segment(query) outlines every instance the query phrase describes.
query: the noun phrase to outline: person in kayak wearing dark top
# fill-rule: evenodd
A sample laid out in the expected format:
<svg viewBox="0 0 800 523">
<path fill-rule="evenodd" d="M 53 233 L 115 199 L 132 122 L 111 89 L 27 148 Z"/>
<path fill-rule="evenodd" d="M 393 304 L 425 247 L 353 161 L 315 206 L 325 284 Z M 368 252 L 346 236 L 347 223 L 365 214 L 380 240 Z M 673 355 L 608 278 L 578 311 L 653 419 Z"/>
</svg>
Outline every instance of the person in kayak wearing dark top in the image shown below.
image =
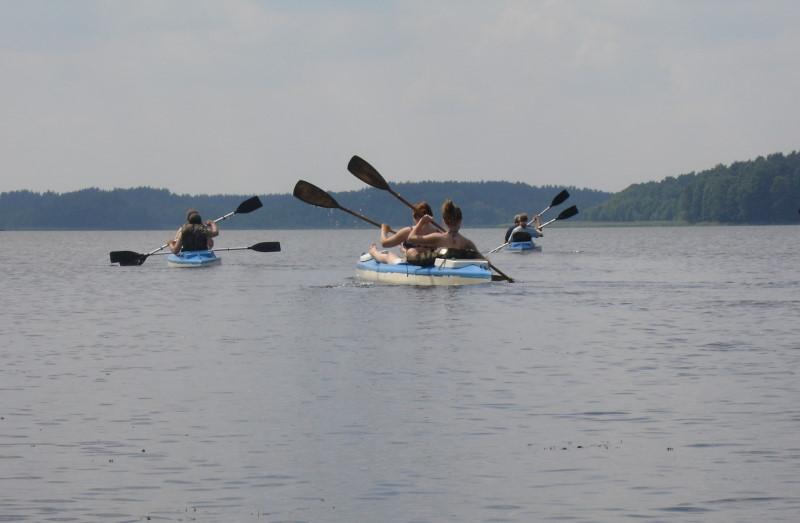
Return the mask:
<svg viewBox="0 0 800 523">
<path fill-rule="evenodd" d="M 483 258 L 474 243 L 459 232 L 462 222 L 462 210 L 449 199 L 444 202 L 442 209 L 442 217 L 448 229 L 446 232 L 439 232 L 425 233 L 424 228 L 430 225 L 433 221 L 432 216 L 428 215 L 423 216 L 412 229 L 407 240 L 417 245 L 426 245 L 434 249 L 429 256 L 424 259 L 420 259 L 418 265 L 428 266 L 434 264 L 436 257 L 479 259 Z"/>
<path fill-rule="evenodd" d="M 515 216 L 515 226 L 508 229 L 505 236 L 505 242 L 521 242 L 530 241 L 534 238 L 538 238 L 543 236 L 539 215 L 535 216 L 531 227 L 528 226 L 528 215 L 524 213 Z"/>
<path fill-rule="evenodd" d="M 401 263 L 409 258 L 415 259 L 432 249 L 431 248 L 418 246 L 408 241 L 408 237 L 413 227 L 407 226 L 392 234 L 388 224 L 381 224 L 381 247 L 386 248 L 400 246 L 404 256 L 402 257 L 390 251 L 379 251 L 375 244 L 370 245 L 369 254 L 377 261 L 381 263 L 394 264 Z M 432 214 L 432 210 L 430 206 L 427 202 L 423 201 L 415 204 L 412 210 L 412 217 L 415 224 L 424 216 Z M 425 228 L 425 232 L 434 232 L 436 229 L 430 224 Z"/>
<path fill-rule="evenodd" d="M 179 228 L 174 239 L 170 240 L 168 244 L 169 249 L 175 254 L 185 251 L 195 251 L 208 250 L 212 249 L 214 244 L 213 240 L 219 233 L 219 229 L 217 225 L 214 221 L 208 221 L 204 223 L 198 211 L 191 209 L 187 213 L 187 222 Z"/>
<path fill-rule="evenodd" d="M 507 243 L 512 232 L 519 224 L 519 219 L 520 215 L 516 214 L 514 217 L 513 221 L 513 225 L 509 227 L 508 228 L 505 233 L 504 240 Z"/>
</svg>

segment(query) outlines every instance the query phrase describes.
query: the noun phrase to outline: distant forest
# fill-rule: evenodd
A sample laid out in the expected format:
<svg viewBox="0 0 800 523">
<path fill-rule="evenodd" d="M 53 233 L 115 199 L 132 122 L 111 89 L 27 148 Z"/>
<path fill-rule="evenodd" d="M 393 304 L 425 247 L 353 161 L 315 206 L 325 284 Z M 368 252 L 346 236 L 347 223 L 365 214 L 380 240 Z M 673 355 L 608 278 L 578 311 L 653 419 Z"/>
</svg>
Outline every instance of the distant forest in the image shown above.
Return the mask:
<svg viewBox="0 0 800 523">
<path fill-rule="evenodd" d="M 669 177 L 662 181 L 632 185 L 596 207 L 586 209 L 582 216 L 586 220 L 612 222 L 658 221 L 692 223 L 751 224 L 777 224 L 798 223 L 800 202 L 800 154 L 796 151 L 785 156 L 779 153 L 744 162 L 737 162 L 727 166 L 719 165 L 712 169 L 697 173 L 690 173 L 675 177 Z"/>
<path fill-rule="evenodd" d="M 589 189 L 558 186 L 532 186 L 522 183 L 498 182 L 432 182 L 398 183 L 392 187 L 410 201 L 427 200 L 438 216 L 441 203 L 451 197 L 464 211 L 465 227 L 491 227 L 507 225 L 518 212 L 535 213 L 545 208 L 561 189 L 567 188 L 572 195 L 566 202 L 549 213 L 547 217 L 554 217 L 558 211 L 570 205 L 577 205 L 581 212 L 567 223 L 582 221 L 603 222 L 715 223 L 726 224 L 786 224 L 800 222 L 800 152 L 778 153 L 701 172 L 669 177 L 659 182 L 635 184 L 616 194 Z M 184 220 L 187 208 L 197 208 L 205 219 L 214 219 L 234 210 L 242 201 L 254 195 L 179 195 L 164 189 L 141 187 L 129 189 L 102 190 L 94 188 L 66 193 L 19 191 L 0 193 L 0 229 L 77 229 L 92 230 L 115 229 L 167 229 L 175 227 Z M 341 211 L 312 207 L 287 194 L 259 195 L 265 207 L 252 213 L 238 216 L 225 222 L 225 228 L 349 228 L 370 226 Z M 375 220 L 397 226 L 408 224 L 411 220 L 409 210 L 387 192 L 371 188 L 355 191 L 330 193 L 340 204 Z"/>
<path fill-rule="evenodd" d="M 177 195 L 165 189 L 141 187 L 129 189 L 102 190 L 94 188 L 66 193 L 17 191 L 0 194 L 0 229 L 48 229 L 125 230 L 174 228 L 184 221 L 187 209 L 194 208 L 200 211 L 204 220 L 217 218 L 236 209 L 241 202 L 254 195 Z M 419 182 L 393 184 L 393 189 L 410 201 L 427 200 L 438 216 L 441 203 L 450 197 L 463 209 L 465 227 L 488 227 L 509 225 L 515 214 L 522 212 L 535 213 L 545 208 L 563 187 L 557 186 L 536 187 L 521 183 L 499 182 Z M 259 195 L 264 207 L 248 214 L 238 215 L 222 224 L 226 228 L 354 228 L 371 226 L 341 211 L 318 208 L 305 203 L 288 194 L 276 195 Z M 375 220 L 402 227 L 411 222 L 410 210 L 387 192 L 371 188 L 361 190 L 330 193 L 341 205 Z M 589 208 L 607 200 L 611 193 L 566 186 L 572 196 L 562 207 L 575 204 L 582 208 Z"/>
</svg>

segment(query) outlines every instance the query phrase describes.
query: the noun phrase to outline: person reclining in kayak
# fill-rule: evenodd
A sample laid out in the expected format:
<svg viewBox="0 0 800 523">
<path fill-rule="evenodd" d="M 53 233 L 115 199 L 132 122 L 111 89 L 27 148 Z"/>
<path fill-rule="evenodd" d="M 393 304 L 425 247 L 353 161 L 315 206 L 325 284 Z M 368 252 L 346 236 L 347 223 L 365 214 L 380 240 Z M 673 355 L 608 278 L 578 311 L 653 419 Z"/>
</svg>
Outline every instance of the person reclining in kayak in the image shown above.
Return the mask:
<svg viewBox="0 0 800 523">
<path fill-rule="evenodd" d="M 179 228 L 174 239 L 170 240 L 168 244 L 169 249 L 175 254 L 185 251 L 194 251 L 209 250 L 213 248 L 213 238 L 219 235 L 219 229 L 217 225 L 214 221 L 208 221 L 204 224 L 198 211 L 190 209 L 187 214 L 187 222 Z"/>
<path fill-rule="evenodd" d="M 539 215 L 535 216 L 532 223 L 533 227 L 528 227 L 528 217 L 526 213 L 515 215 L 515 225 L 507 230 L 505 237 L 505 242 L 521 242 L 530 241 L 534 238 L 538 238 L 543 236 Z"/>
<path fill-rule="evenodd" d="M 438 232 L 426 233 L 424 228 L 433 222 L 433 218 L 430 214 L 423 216 L 412 229 L 407 240 L 415 244 L 429 246 L 435 249 L 428 258 L 415 264 L 426 266 L 433 265 L 437 257 L 477 259 L 483 258 L 474 243 L 459 232 L 462 222 L 462 210 L 449 199 L 444 202 L 442 209 L 442 217 L 448 229 L 446 232 Z"/>
<path fill-rule="evenodd" d="M 390 226 L 387 224 L 381 224 L 381 246 L 384 248 L 389 248 L 400 245 L 403 252 L 404 256 L 402 257 L 390 251 L 379 251 L 375 244 L 370 245 L 369 254 L 379 263 L 396 264 L 401 263 L 409 259 L 413 260 L 426 255 L 432 248 L 420 246 L 408 242 L 408 237 L 413 227 L 408 226 L 401 229 L 393 234 L 390 234 Z M 412 211 L 412 217 L 415 224 L 424 216 L 432 214 L 432 210 L 429 204 L 422 200 L 414 205 Z M 424 230 L 427 232 L 433 232 L 437 230 L 430 223 Z"/>
</svg>

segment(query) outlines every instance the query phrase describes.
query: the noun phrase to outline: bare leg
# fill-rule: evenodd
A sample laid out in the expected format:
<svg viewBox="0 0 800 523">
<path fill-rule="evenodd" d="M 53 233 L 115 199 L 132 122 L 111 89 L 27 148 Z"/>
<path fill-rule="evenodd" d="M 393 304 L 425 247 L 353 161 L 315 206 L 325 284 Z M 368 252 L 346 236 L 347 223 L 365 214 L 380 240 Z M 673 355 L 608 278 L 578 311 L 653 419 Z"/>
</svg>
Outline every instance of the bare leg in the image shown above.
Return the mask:
<svg viewBox="0 0 800 523">
<path fill-rule="evenodd" d="M 394 264 L 402 261 L 402 259 L 390 251 L 384 252 L 377 250 L 375 244 L 372 244 L 369 249 L 370 254 L 377 262 L 381 263 L 390 264 Z"/>
</svg>

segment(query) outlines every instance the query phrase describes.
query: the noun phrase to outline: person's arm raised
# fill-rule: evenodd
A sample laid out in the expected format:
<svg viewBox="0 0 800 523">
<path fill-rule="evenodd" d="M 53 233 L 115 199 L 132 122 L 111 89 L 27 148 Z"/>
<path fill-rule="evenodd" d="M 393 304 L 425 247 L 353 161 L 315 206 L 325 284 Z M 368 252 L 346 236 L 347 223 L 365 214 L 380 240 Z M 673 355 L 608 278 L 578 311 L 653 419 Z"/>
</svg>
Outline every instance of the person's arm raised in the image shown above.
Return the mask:
<svg viewBox="0 0 800 523">
<path fill-rule="evenodd" d="M 390 248 L 398 245 L 407 240 L 411 231 L 411 227 L 405 227 L 393 234 L 389 234 L 390 228 L 387 224 L 381 224 L 381 246 L 385 248 Z"/>
</svg>

